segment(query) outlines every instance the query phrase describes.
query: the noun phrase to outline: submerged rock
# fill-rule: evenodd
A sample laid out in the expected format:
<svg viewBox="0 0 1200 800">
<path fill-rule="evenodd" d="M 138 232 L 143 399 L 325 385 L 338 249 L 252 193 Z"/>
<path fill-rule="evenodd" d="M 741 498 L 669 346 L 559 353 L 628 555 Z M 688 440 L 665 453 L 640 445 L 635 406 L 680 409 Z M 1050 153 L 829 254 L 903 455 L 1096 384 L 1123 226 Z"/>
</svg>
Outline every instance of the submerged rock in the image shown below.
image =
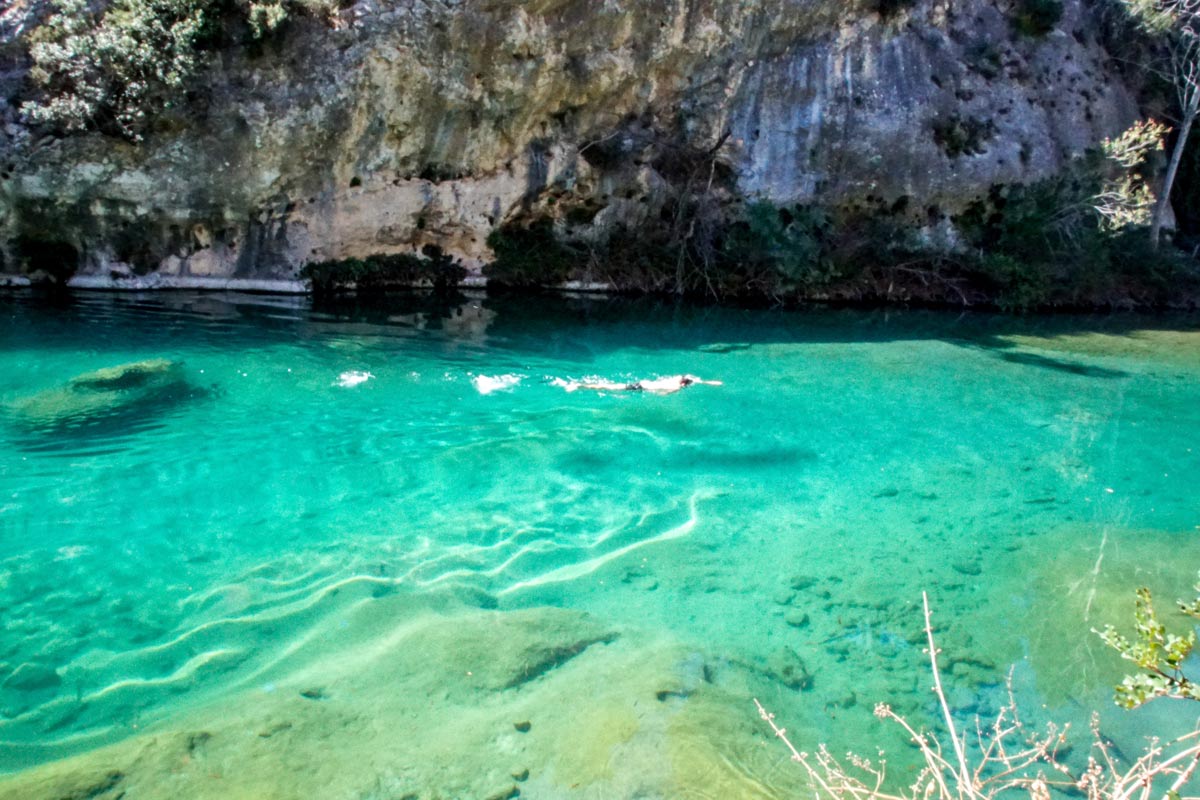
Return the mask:
<svg viewBox="0 0 1200 800">
<path fill-rule="evenodd" d="M 812 676 L 803 660 L 791 647 L 781 647 L 773 652 L 768 658 L 766 664 L 766 672 L 773 678 L 793 690 L 810 690 L 812 686 Z"/>
<path fill-rule="evenodd" d="M 789 626 L 797 628 L 805 627 L 810 624 L 810 617 L 808 613 L 800 609 L 792 609 L 785 614 L 785 621 Z"/>
<path fill-rule="evenodd" d="M 162 359 L 151 359 L 98 370 L 78 376 L 69 382 L 70 387 L 79 391 L 116 391 L 140 388 L 155 385 L 165 379 L 174 378 L 181 368 L 181 363 Z"/>
<path fill-rule="evenodd" d="M 34 431 L 58 432 L 64 429 L 83 429 L 112 422 L 126 416 L 150 415 L 191 395 L 193 391 L 186 379 L 182 362 L 164 359 L 151 359 L 106 368 L 76 376 L 63 385 L 17 401 L 11 407 L 11 416 L 18 425 Z"/>
</svg>

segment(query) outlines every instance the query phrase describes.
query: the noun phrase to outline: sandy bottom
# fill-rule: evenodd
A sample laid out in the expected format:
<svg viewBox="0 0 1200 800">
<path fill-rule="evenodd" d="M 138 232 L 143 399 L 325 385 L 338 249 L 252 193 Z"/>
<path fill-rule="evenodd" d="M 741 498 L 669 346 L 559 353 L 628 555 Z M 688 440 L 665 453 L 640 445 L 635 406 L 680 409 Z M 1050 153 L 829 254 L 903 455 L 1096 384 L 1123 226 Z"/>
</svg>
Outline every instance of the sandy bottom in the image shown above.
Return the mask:
<svg viewBox="0 0 1200 800">
<path fill-rule="evenodd" d="M 300 798 L 729 797 L 783 797 L 800 790 L 799 774 L 764 732 L 747 697 L 775 691 L 777 680 L 756 666 L 717 659 L 678 643 L 611 626 L 585 613 L 553 609 L 507 612 L 427 608 L 401 595 L 363 598 L 343 608 L 337 623 L 306 634 L 321 643 L 322 656 L 310 659 L 300 648 L 274 679 L 145 727 L 118 743 L 33 769 L 0 783 L 0 796 L 30 800 L 145 798 L 246 799 Z"/>
</svg>

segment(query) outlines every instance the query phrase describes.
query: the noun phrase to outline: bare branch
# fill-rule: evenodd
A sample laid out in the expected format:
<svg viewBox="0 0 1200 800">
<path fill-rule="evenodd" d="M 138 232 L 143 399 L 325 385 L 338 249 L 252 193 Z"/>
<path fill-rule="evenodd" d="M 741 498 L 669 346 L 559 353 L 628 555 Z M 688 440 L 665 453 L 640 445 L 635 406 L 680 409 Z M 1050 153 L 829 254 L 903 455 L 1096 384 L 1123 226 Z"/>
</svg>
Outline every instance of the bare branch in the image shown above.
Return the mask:
<svg viewBox="0 0 1200 800">
<path fill-rule="evenodd" d="M 1200 768 L 1200 729 L 1170 742 L 1151 741 L 1142 755 L 1127 766 L 1122 766 L 1101 734 L 1097 715 L 1092 720 L 1093 745 L 1084 771 L 1076 773 L 1059 759 L 1060 749 L 1068 746 L 1068 727 L 1050 724 L 1040 731 L 1029 730 L 1021 721 L 1011 687 L 1010 672 L 1008 701 L 988 726 L 976 719 L 974 748 L 967 750 L 965 737 L 960 737 L 941 680 L 927 596 L 923 595 L 926 633 L 933 686 L 947 730 L 942 736 L 919 731 L 885 704 L 876 705 L 875 716 L 901 726 L 925 762 L 910 786 L 898 792 L 886 789 L 886 760 L 877 765 L 852 753 L 842 763 L 822 744 L 813 755 L 799 749 L 756 698 L 754 702 L 760 715 L 806 773 L 818 798 L 833 800 L 993 800 L 1012 789 L 1027 794 L 1031 800 L 1050 800 L 1052 790 L 1080 793 L 1089 800 L 1168 800 L 1176 798 Z M 953 762 L 944 756 L 943 738 L 950 737 Z"/>
</svg>

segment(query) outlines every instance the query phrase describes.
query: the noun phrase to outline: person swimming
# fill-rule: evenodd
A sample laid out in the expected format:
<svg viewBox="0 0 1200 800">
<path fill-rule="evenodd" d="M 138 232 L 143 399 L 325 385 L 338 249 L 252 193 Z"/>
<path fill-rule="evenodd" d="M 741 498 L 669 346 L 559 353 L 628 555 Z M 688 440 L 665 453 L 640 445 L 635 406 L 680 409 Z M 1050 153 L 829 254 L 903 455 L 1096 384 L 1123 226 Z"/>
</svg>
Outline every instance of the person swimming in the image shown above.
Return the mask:
<svg viewBox="0 0 1200 800">
<path fill-rule="evenodd" d="M 613 391 L 644 392 L 657 395 L 667 395 L 680 391 L 689 386 L 698 384 L 716 386 L 724 385 L 721 381 L 704 380 L 692 375 L 685 374 L 625 383 L 601 380 L 568 381 L 556 380 L 554 385 L 559 385 L 571 392 L 581 389 L 600 391 Z"/>
</svg>

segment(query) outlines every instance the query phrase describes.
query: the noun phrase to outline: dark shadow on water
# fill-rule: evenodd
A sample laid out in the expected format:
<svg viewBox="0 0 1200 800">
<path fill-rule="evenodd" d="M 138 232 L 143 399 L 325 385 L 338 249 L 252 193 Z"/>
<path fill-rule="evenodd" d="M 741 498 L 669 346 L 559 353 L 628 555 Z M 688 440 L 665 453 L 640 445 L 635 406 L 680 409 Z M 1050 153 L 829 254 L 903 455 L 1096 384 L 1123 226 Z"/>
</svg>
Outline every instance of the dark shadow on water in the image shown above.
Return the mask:
<svg viewBox="0 0 1200 800">
<path fill-rule="evenodd" d="M 1121 378 L 1130 377 L 1128 372 L 1072 362 L 1025 352 L 1000 352 L 999 357 L 1005 361 L 1012 363 L 1060 371 L 1066 373 L 1093 378 Z"/>
<path fill-rule="evenodd" d="M 783 468 L 795 470 L 802 466 L 819 460 L 819 455 L 814 451 L 804 448 L 780 445 L 771 447 L 762 447 L 750 450 L 740 450 L 733 448 L 695 447 L 682 449 L 671 458 L 672 466 L 678 469 L 710 470 L 717 467 L 732 471 L 741 470 L 774 470 Z"/>
<path fill-rule="evenodd" d="M 564 294 L 490 295 L 479 292 L 441 294 L 413 292 L 315 302 L 306 297 L 183 292 L 129 293 L 76 293 L 49 299 L 21 291 L 0 292 L 0 340 L 18 347 L 26 335 L 32 347 L 78 349 L 83 334 L 91 351 L 124 350 L 132 340 L 149 349 L 159 345 L 174 351 L 191 346 L 215 348 L 234 353 L 240 349 L 368 334 L 402 339 L 469 340 L 524 356 L 534 354 L 586 364 L 605 351 L 632 346 L 648 350 L 689 351 L 708 356 L 739 353 L 765 344 L 858 343 L 909 340 L 942 340 L 962 346 L 1002 351 L 1007 361 L 1094 377 L 1121 377 L 1100 368 L 1018 352 L 1007 337 L 1016 335 L 1048 337 L 1092 333 L 1120 335 L 1139 330 L 1200 331 L 1200 314 L 1131 314 L 1015 316 L 984 312 L 878 309 L 769 309 L 706 305 L 653 297 L 603 297 Z"/>
</svg>

